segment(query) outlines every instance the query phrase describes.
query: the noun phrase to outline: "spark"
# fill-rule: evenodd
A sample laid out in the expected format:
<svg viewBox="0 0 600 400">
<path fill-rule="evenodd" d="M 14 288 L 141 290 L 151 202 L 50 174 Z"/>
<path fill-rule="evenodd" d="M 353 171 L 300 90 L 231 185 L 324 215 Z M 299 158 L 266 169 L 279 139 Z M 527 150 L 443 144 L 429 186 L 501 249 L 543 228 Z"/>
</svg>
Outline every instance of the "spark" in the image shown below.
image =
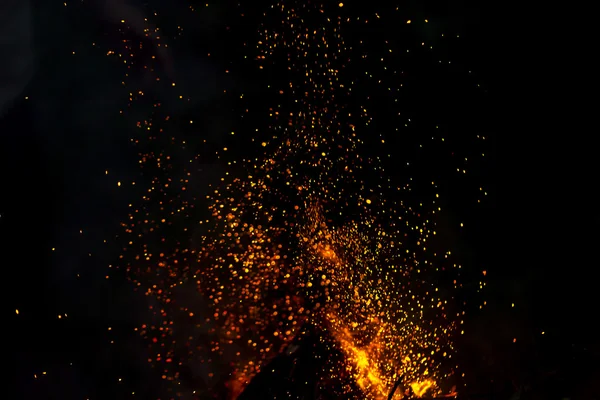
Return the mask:
<svg viewBox="0 0 600 400">
<path fill-rule="evenodd" d="M 144 170 L 157 172 L 139 206 L 131 205 L 130 219 L 122 224 L 128 238 L 122 259 L 135 286 L 157 301 L 151 308 L 157 320 L 143 325 L 139 332 L 150 340 L 154 355 L 149 361 L 163 372 L 163 379 L 174 382 L 179 379 L 178 367 L 186 362 L 207 364 L 212 378 L 229 365 L 229 398 L 236 398 L 276 355 L 281 353 L 310 325 L 332 354 L 319 378 L 322 388 L 338 382 L 344 398 L 384 400 L 400 376 L 403 380 L 402 398 L 409 389 L 418 397 L 442 394 L 442 383 L 455 373 L 453 336 L 457 333 L 457 311 L 450 309 L 451 299 L 441 294 L 435 281 L 423 278 L 450 266 L 450 250 L 441 250 L 432 243 L 440 208 L 438 192 L 421 202 L 406 200 L 414 184 L 411 176 L 403 185 L 391 179 L 381 155 L 387 155 L 386 132 L 379 133 L 377 149 L 368 144 L 375 119 L 369 103 L 353 93 L 359 79 L 349 71 L 349 64 L 358 62 L 355 49 L 344 40 L 344 30 L 350 25 L 374 23 L 340 16 L 323 6 L 287 0 L 277 3 L 261 28 L 255 57 L 258 69 L 271 71 L 277 64 L 268 60 L 284 56 L 287 70 L 293 74 L 282 88 L 268 88 L 282 97 L 264 116 L 269 122 L 261 129 L 270 133 L 255 142 L 262 152 L 259 158 L 240 160 L 244 167 L 231 168 L 207 196 L 209 217 L 194 218 L 195 201 L 181 195 L 189 186 L 193 170 L 175 167 L 175 157 L 167 150 L 186 145 L 171 140 L 162 152 L 141 152 L 140 165 Z M 394 80 L 377 79 L 375 73 L 367 71 L 362 78 L 371 84 L 383 85 L 396 99 L 401 96 L 401 74 L 394 71 Z M 183 288 L 192 288 L 208 311 L 177 295 Z M 153 132 L 159 118 L 138 122 L 141 132 Z M 386 41 L 381 60 L 398 51 Z M 180 237 L 190 237 L 193 228 L 202 233 L 185 246 Z M 412 160 L 399 160 L 393 168 L 410 168 Z M 180 319 L 197 321 L 192 329 L 185 330 Z M 132 102 L 144 94 L 131 92 Z M 394 63 L 382 61 L 391 70 Z"/>
</svg>

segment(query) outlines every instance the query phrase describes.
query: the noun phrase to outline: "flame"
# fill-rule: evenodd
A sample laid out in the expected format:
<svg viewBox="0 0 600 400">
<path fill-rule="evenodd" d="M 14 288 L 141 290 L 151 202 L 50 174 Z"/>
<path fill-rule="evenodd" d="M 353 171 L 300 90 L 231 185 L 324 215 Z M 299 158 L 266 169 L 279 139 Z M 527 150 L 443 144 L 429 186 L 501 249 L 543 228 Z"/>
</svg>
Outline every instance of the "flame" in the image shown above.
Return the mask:
<svg viewBox="0 0 600 400">
<path fill-rule="evenodd" d="M 352 337 L 348 329 L 344 329 L 340 332 L 334 332 L 334 336 L 340 345 L 342 350 L 345 354 L 349 363 L 348 370 L 352 373 L 355 380 L 359 387 L 365 392 L 373 396 L 373 398 L 379 400 L 387 397 L 387 394 L 393 385 L 392 381 L 390 385 L 390 380 L 380 377 L 379 367 L 376 360 L 371 353 L 376 353 L 378 343 L 372 343 L 371 348 L 367 349 L 361 348 L 355 345 Z"/>
<path fill-rule="evenodd" d="M 410 383 L 410 385 L 414 393 L 417 397 L 422 397 L 431 389 L 435 386 L 435 382 L 430 379 L 426 379 L 422 381 L 417 381 Z"/>
<path fill-rule="evenodd" d="M 410 357 L 406 356 L 402 363 L 396 364 L 393 368 L 398 368 L 398 372 L 392 375 L 385 375 L 386 366 L 389 367 L 393 360 L 387 360 L 383 357 L 385 347 L 379 334 L 386 328 L 382 326 L 377 337 L 365 347 L 358 346 L 349 329 L 343 328 L 339 331 L 334 332 L 333 336 L 339 344 L 347 359 L 348 367 L 359 387 L 373 400 L 383 400 L 388 398 L 398 376 L 410 373 Z M 409 385 L 416 397 L 422 397 L 429 392 L 436 389 L 436 382 L 432 379 L 413 380 Z M 405 396 L 401 391 L 397 391 L 393 398 L 400 399 Z"/>
</svg>

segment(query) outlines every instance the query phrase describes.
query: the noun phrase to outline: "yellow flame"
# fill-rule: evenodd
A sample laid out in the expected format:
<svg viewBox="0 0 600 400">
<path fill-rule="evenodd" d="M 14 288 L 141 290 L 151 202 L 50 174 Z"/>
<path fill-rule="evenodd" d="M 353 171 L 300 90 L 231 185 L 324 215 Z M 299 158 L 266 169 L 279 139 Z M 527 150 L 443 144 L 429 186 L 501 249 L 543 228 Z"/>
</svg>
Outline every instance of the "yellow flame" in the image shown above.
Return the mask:
<svg viewBox="0 0 600 400">
<path fill-rule="evenodd" d="M 364 347 L 357 346 L 355 339 L 347 328 L 335 330 L 333 334 L 345 355 L 350 366 L 349 370 L 361 390 L 374 400 L 386 400 L 399 374 L 390 375 L 384 373 L 386 368 L 394 364 L 391 360 L 386 360 L 384 355 L 385 349 L 380 337 L 376 336 L 371 343 Z M 431 390 L 435 390 L 436 384 L 434 379 L 414 380 L 410 385 L 414 394 L 418 397 L 422 397 Z M 400 364 L 400 368 L 393 366 L 399 370 L 401 375 L 408 375 L 413 366 L 409 364 L 410 359 L 407 355 Z M 401 399 L 405 396 L 401 391 L 397 391 L 393 399 Z M 331 318 L 334 323 L 341 321 L 335 318 Z M 381 333 L 385 328 L 384 324 L 378 333 Z"/>
<path fill-rule="evenodd" d="M 412 382 L 410 385 L 414 393 L 417 397 L 423 397 L 430 389 L 434 387 L 435 383 L 434 381 L 430 379 L 425 379 L 427 380 Z"/>
</svg>

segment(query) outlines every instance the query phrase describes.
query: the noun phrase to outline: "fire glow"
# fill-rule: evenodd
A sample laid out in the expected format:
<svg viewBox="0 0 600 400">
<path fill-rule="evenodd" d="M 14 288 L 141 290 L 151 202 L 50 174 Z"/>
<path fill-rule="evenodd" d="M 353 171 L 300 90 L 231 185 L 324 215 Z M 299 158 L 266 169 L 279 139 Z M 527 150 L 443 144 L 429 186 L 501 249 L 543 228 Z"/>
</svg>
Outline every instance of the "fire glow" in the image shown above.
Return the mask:
<svg viewBox="0 0 600 400">
<path fill-rule="evenodd" d="M 162 321 L 143 328 L 142 335 L 161 339 L 152 341 L 157 356 L 149 361 L 163 369 L 165 380 L 179 381 L 178 365 L 195 362 L 210 371 L 210 379 L 222 372 L 231 399 L 237 398 L 257 374 L 292 343 L 305 326 L 317 326 L 321 341 L 331 347 L 327 350 L 343 357 L 331 357 L 319 378 L 319 387 L 326 388 L 334 381 L 343 387 L 341 398 L 384 400 L 400 379 L 402 386 L 393 399 L 402 399 L 410 391 L 419 397 L 443 394 L 443 383 L 454 375 L 452 335 L 456 329 L 455 313 L 449 312 L 447 298 L 425 274 L 446 265 L 449 252 L 428 249 L 435 232 L 438 205 L 432 195 L 429 203 L 410 204 L 403 195 L 410 192 L 410 182 L 403 185 L 389 179 L 378 156 L 363 155 L 364 141 L 360 135 L 373 121 L 366 107 L 352 97 L 352 79 L 343 79 L 347 47 L 341 34 L 347 19 L 325 14 L 323 6 L 292 1 L 276 3 L 271 12 L 280 14 L 281 22 L 277 27 L 262 26 L 259 47 L 261 68 L 279 48 L 287 55 L 287 67 L 301 77 L 280 90 L 294 100 L 288 110 L 278 104 L 269 111 L 270 125 L 264 129 L 273 131 L 273 141 L 260 141 L 262 157 L 243 160 L 244 166 L 228 173 L 207 195 L 210 215 L 199 222 L 183 213 L 193 205 L 170 202 L 150 191 L 144 198 L 145 205 L 156 201 L 162 213 L 166 207 L 172 207 L 186 234 L 197 228 L 199 232 L 185 249 L 165 234 L 158 242 L 168 249 L 153 257 L 146 243 L 134 259 L 150 263 L 128 267 L 136 283 L 161 304 L 155 309 Z M 157 232 L 142 227 L 153 218 L 134 211 L 126 228 L 139 243 Z M 191 288 L 200 300 L 196 302 L 176 297 L 181 287 Z M 165 182 L 153 181 L 154 186 L 177 187 L 174 178 Z M 189 333 L 180 319 L 193 326 Z M 207 390 L 216 388 L 211 379 Z M 185 361 L 163 363 L 164 359 Z"/>
</svg>

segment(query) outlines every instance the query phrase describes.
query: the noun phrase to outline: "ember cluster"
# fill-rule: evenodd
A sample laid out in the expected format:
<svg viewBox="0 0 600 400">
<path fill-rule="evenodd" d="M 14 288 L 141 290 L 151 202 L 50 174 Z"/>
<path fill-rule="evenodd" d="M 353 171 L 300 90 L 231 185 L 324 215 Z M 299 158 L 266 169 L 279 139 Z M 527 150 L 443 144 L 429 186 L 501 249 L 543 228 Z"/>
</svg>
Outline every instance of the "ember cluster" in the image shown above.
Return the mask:
<svg viewBox="0 0 600 400">
<path fill-rule="evenodd" d="M 202 156 L 188 153 L 186 142 L 169 134 L 169 118 L 156 103 L 150 114 L 138 123 L 140 158 L 145 193 L 138 204 L 132 204 L 128 220 L 123 222 L 125 242 L 121 261 L 137 288 L 148 295 L 155 318 L 138 329 L 150 344 L 150 361 L 181 395 L 184 371 L 195 376 L 193 394 L 203 398 L 227 391 L 228 398 L 237 398 L 254 377 L 311 325 L 332 354 L 319 378 L 322 388 L 337 381 L 343 398 L 386 399 L 397 381 L 402 383 L 394 398 L 401 399 L 411 390 L 417 396 L 449 394 L 452 390 L 447 383 L 457 372 L 452 336 L 460 331 L 462 312 L 455 306 L 452 295 L 440 288 L 436 273 L 460 268 L 448 247 L 436 240 L 437 219 L 442 212 L 437 182 L 418 182 L 430 190 L 415 201 L 413 175 L 388 170 L 410 166 L 412 159 L 395 159 L 385 140 L 402 132 L 397 125 L 372 128 L 377 122 L 368 100 L 354 89 L 367 80 L 374 91 L 387 91 L 392 111 L 402 96 L 402 71 L 395 53 L 401 51 L 384 38 L 378 48 L 361 50 L 360 33 L 384 19 L 381 15 L 352 15 L 342 3 L 294 1 L 280 1 L 267 9 L 251 53 L 258 69 L 279 75 L 276 84 L 265 89 L 265 98 L 279 98 L 264 115 L 254 116 L 264 121 L 254 143 L 260 155 L 227 162 L 222 178 L 205 193 L 193 188 L 199 169 L 192 168 Z M 361 71 L 361 62 L 367 57 L 381 60 L 381 71 Z M 392 13 L 385 17 L 401 24 L 418 23 Z M 240 107 L 241 117 L 248 118 L 250 103 Z M 132 101 L 143 99 L 144 92 L 131 93 Z M 442 143 L 445 138 L 438 136 L 427 139 Z M 219 159 L 228 149 L 217 150 Z M 466 174 L 464 163 L 457 173 Z M 344 39 L 349 30 L 353 40 Z"/>
</svg>

